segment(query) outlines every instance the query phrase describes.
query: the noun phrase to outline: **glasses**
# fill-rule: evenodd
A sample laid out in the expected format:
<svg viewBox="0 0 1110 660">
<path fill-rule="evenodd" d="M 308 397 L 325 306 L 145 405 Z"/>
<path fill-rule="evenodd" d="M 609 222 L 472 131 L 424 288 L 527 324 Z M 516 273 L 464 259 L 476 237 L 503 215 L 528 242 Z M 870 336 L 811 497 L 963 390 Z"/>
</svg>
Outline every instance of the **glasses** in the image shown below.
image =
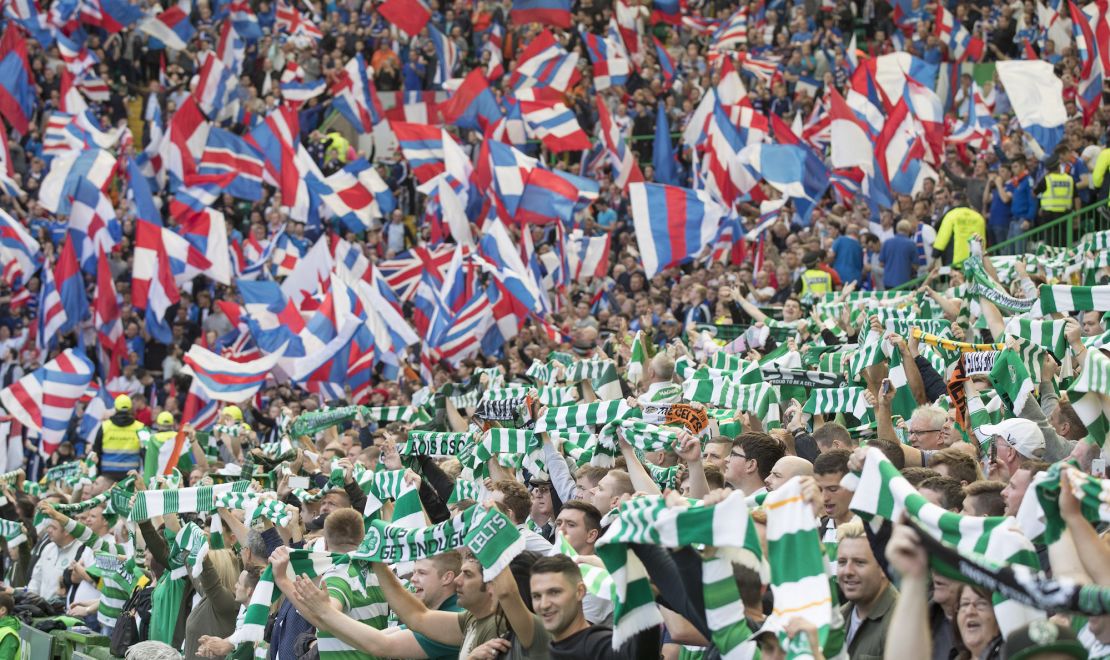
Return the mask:
<svg viewBox="0 0 1110 660">
<path fill-rule="evenodd" d="M 745 454 L 732 451 L 729 455 L 730 457 L 734 457 L 743 460 L 749 460 L 749 459 Z"/>
<path fill-rule="evenodd" d="M 957 609 L 961 611 L 969 609 L 973 609 L 981 613 L 991 610 L 992 605 L 989 601 L 983 600 L 978 600 L 976 601 L 960 602 Z"/>
<path fill-rule="evenodd" d="M 908 433 L 909 437 L 923 435 L 927 433 L 941 432 L 944 429 L 930 429 L 928 430 L 910 430 Z"/>
</svg>

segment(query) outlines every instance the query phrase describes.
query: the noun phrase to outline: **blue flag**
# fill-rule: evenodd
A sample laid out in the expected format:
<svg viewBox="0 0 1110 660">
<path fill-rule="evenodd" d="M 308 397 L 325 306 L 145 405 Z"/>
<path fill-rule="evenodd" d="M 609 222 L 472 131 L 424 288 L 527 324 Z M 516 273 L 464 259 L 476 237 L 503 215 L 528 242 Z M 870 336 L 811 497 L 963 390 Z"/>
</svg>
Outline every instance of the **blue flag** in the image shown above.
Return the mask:
<svg viewBox="0 0 1110 660">
<path fill-rule="evenodd" d="M 676 161 L 665 110 L 664 105 L 661 101 L 657 106 L 657 119 L 653 147 L 653 156 L 652 161 L 655 174 L 655 182 L 667 185 L 680 185 L 677 172 Z"/>
</svg>

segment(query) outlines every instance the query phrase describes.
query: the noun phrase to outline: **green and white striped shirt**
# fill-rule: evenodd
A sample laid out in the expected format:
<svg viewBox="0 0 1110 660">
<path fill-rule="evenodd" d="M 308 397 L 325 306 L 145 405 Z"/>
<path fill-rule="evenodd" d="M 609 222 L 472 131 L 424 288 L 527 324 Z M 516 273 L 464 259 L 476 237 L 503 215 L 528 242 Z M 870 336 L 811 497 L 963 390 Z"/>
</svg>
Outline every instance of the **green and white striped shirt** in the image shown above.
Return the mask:
<svg viewBox="0 0 1110 660">
<path fill-rule="evenodd" d="M 119 544 L 111 534 L 98 538 L 93 530 L 70 518 L 65 525 L 65 530 L 93 551 L 97 562 L 97 570 L 92 573 L 101 578 L 98 588 L 101 594 L 98 618 L 99 625 L 111 628 L 115 626 L 121 609 L 129 596 L 134 583 L 134 573 L 141 570 L 142 556 L 136 554 L 132 543 Z M 132 558 L 125 562 L 111 560 L 122 556 Z"/>
<path fill-rule="evenodd" d="M 389 610 L 384 594 L 377 580 L 367 564 L 350 564 L 331 567 L 324 573 L 322 583 L 331 598 L 338 600 L 342 605 L 343 611 L 355 620 L 379 630 L 383 630 L 387 627 Z M 367 660 L 375 657 L 355 649 L 324 630 L 317 630 L 317 647 L 321 660 Z"/>
</svg>

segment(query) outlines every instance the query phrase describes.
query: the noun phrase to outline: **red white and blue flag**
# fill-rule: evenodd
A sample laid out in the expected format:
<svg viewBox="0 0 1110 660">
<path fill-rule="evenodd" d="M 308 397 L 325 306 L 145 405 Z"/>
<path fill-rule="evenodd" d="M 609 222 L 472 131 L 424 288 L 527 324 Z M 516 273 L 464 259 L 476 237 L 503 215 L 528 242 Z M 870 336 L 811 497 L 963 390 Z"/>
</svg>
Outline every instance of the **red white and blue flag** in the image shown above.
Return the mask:
<svg viewBox="0 0 1110 660">
<path fill-rule="evenodd" d="M 38 268 L 43 258 L 39 245 L 24 226 L 2 209 L 0 209 L 0 266 L 2 270 L 0 277 L 14 290 L 21 288 Z"/>
<path fill-rule="evenodd" d="M 195 29 L 190 22 L 188 14 L 177 4 L 155 16 L 148 17 L 139 24 L 138 29 L 152 36 L 161 41 L 169 48 L 175 50 L 186 50 L 189 42 L 195 33 Z"/>
<path fill-rule="evenodd" d="M 244 402 L 250 400 L 264 384 L 267 376 L 282 356 L 281 351 L 270 354 L 249 362 L 238 362 L 223 357 L 194 344 L 184 357 L 185 367 L 183 371 L 193 376 L 200 388 L 211 399 L 230 402 Z"/>
<path fill-rule="evenodd" d="M 563 103 L 551 103 L 522 101 L 520 105 L 527 131 L 528 136 L 540 140 L 551 152 L 578 151 L 589 149 L 590 145 L 589 137 L 581 127 L 574 113 Z"/>
<path fill-rule="evenodd" d="M 76 410 L 79 399 L 83 396 L 93 377 L 93 365 L 89 359 L 74 349 L 67 349 L 57 357 L 0 392 L 0 401 L 6 410 L 22 424 L 39 432 L 41 436 L 40 452 L 47 456 L 51 455 L 64 438 L 69 422 Z"/>
<path fill-rule="evenodd" d="M 571 9 L 572 3 L 568 0 L 513 0 L 512 4 L 511 17 L 512 23 L 520 25 L 535 23 L 546 25 L 551 25 L 565 29 L 570 28 L 572 24 L 571 15 Z"/>
<path fill-rule="evenodd" d="M 90 275 L 97 271 L 96 261 L 99 253 L 111 253 L 122 238 L 122 230 L 110 200 L 101 190 L 83 178 L 77 185 L 72 201 L 68 229 L 77 239 L 78 253 L 82 269 Z"/>
<path fill-rule="evenodd" d="M 711 198 L 706 191 L 641 182 L 629 184 L 630 207 L 637 242 L 646 276 L 650 278 L 665 269 L 691 261 L 712 244 L 728 211 L 723 205 Z"/>
<path fill-rule="evenodd" d="M 354 57 L 350 60 L 342 71 L 338 72 L 330 89 L 333 100 L 333 107 L 337 110 L 361 133 L 371 133 L 374 127 L 385 115 L 375 87 L 372 69 L 366 62 L 361 52 Z"/>
</svg>

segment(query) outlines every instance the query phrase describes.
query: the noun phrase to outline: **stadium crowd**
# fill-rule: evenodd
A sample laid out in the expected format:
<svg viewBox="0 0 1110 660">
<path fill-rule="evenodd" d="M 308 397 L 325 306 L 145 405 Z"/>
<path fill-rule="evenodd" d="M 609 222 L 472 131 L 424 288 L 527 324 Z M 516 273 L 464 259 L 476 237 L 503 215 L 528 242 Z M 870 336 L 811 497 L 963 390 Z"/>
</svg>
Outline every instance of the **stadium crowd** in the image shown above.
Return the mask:
<svg viewBox="0 0 1110 660">
<path fill-rule="evenodd" d="M 1110 198 L 1110 111 L 1094 68 L 1110 51 L 1106 5 L 985 2 L 610 3 L 230 2 L 136 8 L 118 0 L 12 2 L 0 41 L 0 157 L 0 428 L 9 449 L 0 458 L 0 660 L 20 657 L 20 626 L 99 633 L 111 641 L 87 652 L 129 658 L 459 658 L 463 660 L 607 658 L 959 658 L 1025 660 L 1110 658 L 1110 449 L 1110 217 L 1094 207 Z M 908 98 L 935 92 L 944 116 L 916 117 L 899 171 L 915 172 L 907 186 L 887 162 L 839 168 L 844 106 L 877 159 L 896 149 L 898 107 L 876 81 L 891 63 Z M 581 176 L 571 215 L 547 223 L 512 216 L 504 171 L 514 167 Z M 994 63 L 1047 61 L 1066 117 L 1053 138 L 1014 106 Z M 264 165 L 257 197 L 206 168 L 214 138 L 193 145 L 195 118 L 252 141 Z M 820 175 L 783 180 L 766 161 L 744 191 L 720 121 L 748 144 L 787 145 L 819 163 Z M 566 150 L 545 139 L 512 140 L 511 106 L 549 101 L 553 91 L 591 147 Z M 340 212 L 300 214 L 289 190 L 347 174 L 363 188 L 352 197 L 314 189 L 308 198 L 378 199 L 368 223 L 352 225 Z M 557 89 L 539 74 L 522 86 L 511 82 L 549 36 L 576 73 Z M 502 121 L 459 127 L 471 72 L 480 71 Z M 626 169 L 633 156 L 643 182 L 668 184 L 661 240 Z M 337 107 L 355 61 L 369 67 L 376 105 Z M 471 180 L 427 188 L 423 157 L 452 172 L 452 147 L 465 155 Z M 392 122 L 444 126 L 441 143 L 419 156 Z M 276 165 L 257 129 L 283 113 L 296 118 Z M 232 277 L 215 275 L 212 237 L 225 236 Z M 231 71 L 216 108 L 208 95 L 214 59 Z M 491 141 L 516 144 L 513 167 L 491 158 Z M 278 298 L 261 300 L 247 282 L 283 282 Z M 719 231 L 699 232 L 711 202 L 724 210 Z M 701 191 L 697 211 L 673 203 L 679 188 Z M 368 131 L 351 120 L 352 108 L 383 113 Z M 100 252 L 93 234 L 118 221 L 119 234 Z M 259 31 L 236 52 L 225 28 Z M 105 174 L 77 154 L 111 153 Z M 450 206 L 452 184 L 469 187 L 468 203 Z M 92 204 L 82 201 L 81 177 L 98 182 Z M 489 298 L 476 327 L 463 312 Z M 515 20 L 530 11 L 564 27 Z M 861 101 L 881 114 L 870 133 Z M 428 13 L 411 38 L 403 26 Z"/>
</svg>

